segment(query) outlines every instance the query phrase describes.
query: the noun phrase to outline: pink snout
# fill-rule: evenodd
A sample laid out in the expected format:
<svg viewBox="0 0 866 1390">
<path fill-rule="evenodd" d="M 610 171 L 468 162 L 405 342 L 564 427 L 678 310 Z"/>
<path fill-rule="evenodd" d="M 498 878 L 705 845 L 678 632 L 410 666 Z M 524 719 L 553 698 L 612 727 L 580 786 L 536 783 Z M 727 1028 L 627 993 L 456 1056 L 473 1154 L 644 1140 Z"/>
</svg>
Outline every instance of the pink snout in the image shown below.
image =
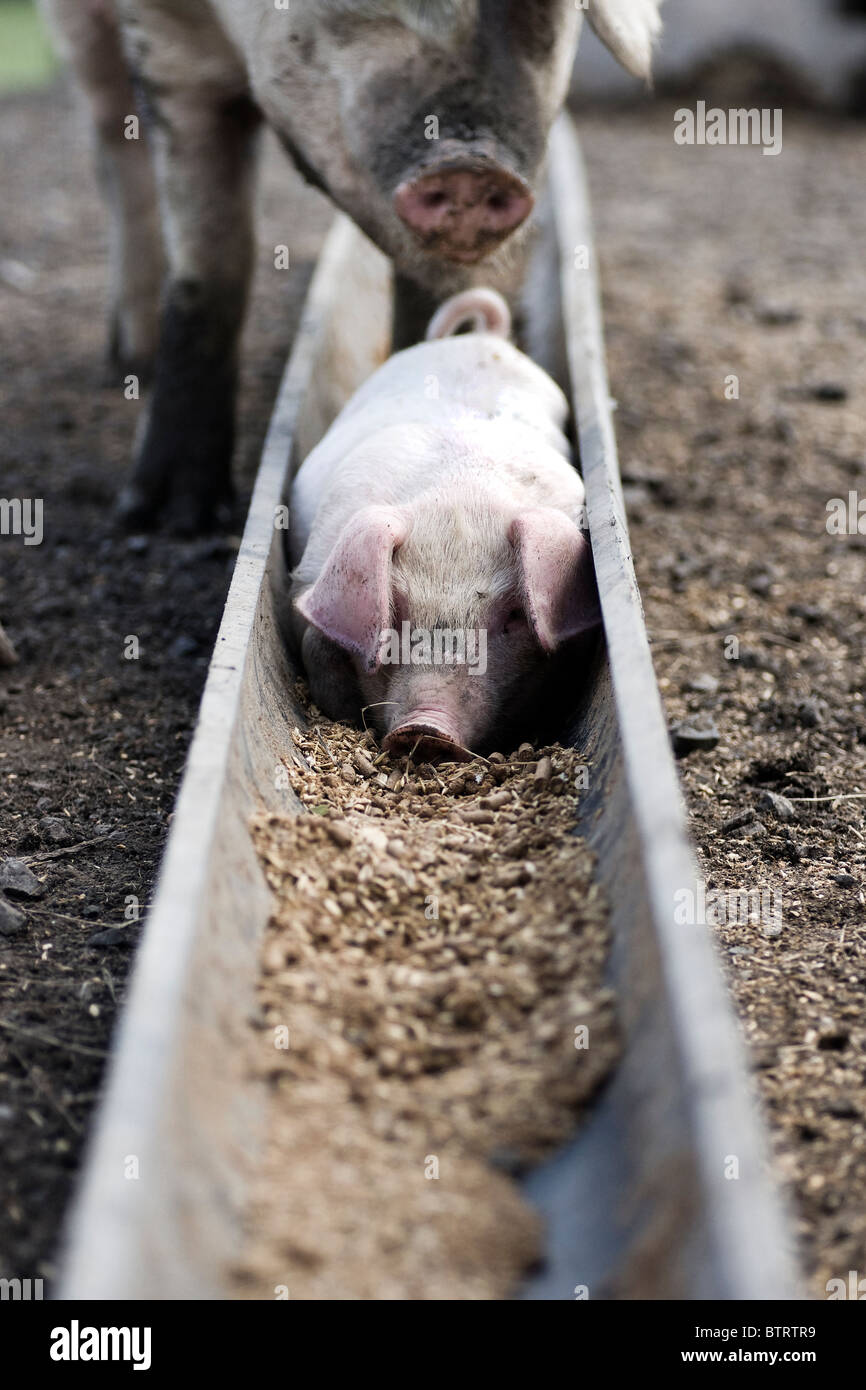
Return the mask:
<svg viewBox="0 0 866 1390">
<path fill-rule="evenodd" d="M 527 217 L 533 208 L 534 198 L 530 187 L 516 175 L 495 164 L 480 162 L 473 165 L 441 166 L 402 183 L 396 190 L 394 202 L 397 214 L 429 251 L 448 260 L 469 264 L 479 261 L 515 230 Z"/>
<path fill-rule="evenodd" d="M 455 726 L 438 711 L 415 710 L 385 736 L 383 746 L 393 754 L 400 755 L 409 754 L 416 761 L 454 760 L 469 760 L 472 756 L 470 750 L 466 749 Z"/>
</svg>

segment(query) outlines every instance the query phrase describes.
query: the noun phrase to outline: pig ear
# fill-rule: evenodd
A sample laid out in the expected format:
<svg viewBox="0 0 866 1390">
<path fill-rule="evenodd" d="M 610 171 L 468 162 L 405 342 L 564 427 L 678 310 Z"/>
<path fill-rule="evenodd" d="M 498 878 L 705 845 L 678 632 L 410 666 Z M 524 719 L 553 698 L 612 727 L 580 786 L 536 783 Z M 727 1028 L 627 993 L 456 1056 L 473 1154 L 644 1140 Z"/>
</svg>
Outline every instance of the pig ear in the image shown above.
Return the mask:
<svg viewBox="0 0 866 1390">
<path fill-rule="evenodd" d="M 510 539 L 517 552 L 522 592 L 528 618 L 543 649 L 551 653 L 563 642 L 599 624 L 601 619 L 590 544 L 578 526 L 563 512 L 554 508 L 536 508 L 523 513 L 514 520 L 510 529 Z"/>
<path fill-rule="evenodd" d="M 662 22 L 660 12 L 661 0 L 594 0 L 588 11 L 589 22 L 597 35 L 629 73 L 650 82 L 653 45 L 661 32 Z"/>
<path fill-rule="evenodd" d="M 382 631 L 388 627 L 391 607 L 391 568 L 394 549 L 404 542 L 407 529 L 404 518 L 398 513 L 382 507 L 370 507 L 361 511 L 346 524 L 316 582 L 296 602 L 297 609 L 307 621 L 346 650 L 357 653 L 370 670 L 377 669 Z"/>
</svg>

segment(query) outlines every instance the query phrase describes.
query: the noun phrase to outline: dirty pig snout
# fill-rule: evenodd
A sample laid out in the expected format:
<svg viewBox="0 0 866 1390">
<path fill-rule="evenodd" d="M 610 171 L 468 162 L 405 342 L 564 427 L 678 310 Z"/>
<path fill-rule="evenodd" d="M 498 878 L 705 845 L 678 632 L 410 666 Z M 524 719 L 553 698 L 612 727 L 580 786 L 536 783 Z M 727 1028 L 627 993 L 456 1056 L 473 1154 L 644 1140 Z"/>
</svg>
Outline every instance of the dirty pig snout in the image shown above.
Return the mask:
<svg viewBox="0 0 866 1390">
<path fill-rule="evenodd" d="M 437 159 L 400 183 L 394 195 L 394 206 L 400 218 L 426 250 L 447 260 L 462 264 L 472 264 L 483 259 L 523 223 L 532 211 L 534 198 L 531 188 L 522 178 L 495 159 L 475 155 L 454 153 Z"/>
</svg>

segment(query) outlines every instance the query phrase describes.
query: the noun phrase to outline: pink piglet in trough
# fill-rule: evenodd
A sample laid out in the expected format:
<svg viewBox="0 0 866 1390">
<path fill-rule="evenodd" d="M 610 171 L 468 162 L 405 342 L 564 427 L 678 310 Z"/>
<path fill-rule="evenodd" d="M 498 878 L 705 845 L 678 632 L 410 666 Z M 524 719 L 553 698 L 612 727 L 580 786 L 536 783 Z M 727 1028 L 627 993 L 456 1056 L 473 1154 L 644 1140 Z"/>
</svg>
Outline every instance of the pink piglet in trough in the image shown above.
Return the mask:
<svg viewBox="0 0 866 1390">
<path fill-rule="evenodd" d="M 584 488 L 565 437 L 568 403 L 552 379 L 508 341 L 511 317 L 505 301 L 492 290 L 471 289 L 447 299 L 431 320 L 426 341 L 392 356 L 357 392 L 297 472 L 291 495 L 292 624 L 314 701 L 330 718 L 364 720 L 384 735 L 385 747 L 420 758 L 469 756 L 526 732 L 564 680 L 573 681 L 576 640 L 601 623 L 591 552 L 584 526 Z"/>
</svg>

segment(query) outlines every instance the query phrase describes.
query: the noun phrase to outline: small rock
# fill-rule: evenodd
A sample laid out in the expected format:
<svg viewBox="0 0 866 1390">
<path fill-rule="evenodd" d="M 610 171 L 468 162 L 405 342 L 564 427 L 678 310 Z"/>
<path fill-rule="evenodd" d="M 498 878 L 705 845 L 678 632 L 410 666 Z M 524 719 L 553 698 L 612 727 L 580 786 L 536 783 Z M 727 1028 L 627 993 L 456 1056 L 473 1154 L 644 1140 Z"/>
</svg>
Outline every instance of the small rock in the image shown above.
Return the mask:
<svg viewBox="0 0 866 1390">
<path fill-rule="evenodd" d="M 128 552 L 139 555 L 144 554 L 150 549 L 150 538 L 145 535 L 130 535 L 126 541 L 126 548 Z"/>
<path fill-rule="evenodd" d="M 743 669 L 752 669 L 765 670 L 778 675 L 778 667 L 769 655 L 758 650 L 741 646 L 737 660 Z"/>
<path fill-rule="evenodd" d="M 723 821 L 720 826 L 720 832 L 726 834 L 739 829 L 755 820 L 755 813 L 750 807 L 743 811 L 735 814 Z"/>
<path fill-rule="evenodd" d="M 198 642 L 193 638 L 186 634 L 181 634 L 170 644 L 167 654 L 171 660 L 179 660 L 196 654 L 198 650 Z"/>
<path fill-rule="evenodd" d="M 743 838 L 762 838 L 768 835 L 767 827 L 760 821 L 756 819 L 743 827 L 741 833 Z"/>
<path fill-rule="evenodd" d="M 754 594 L 758 596 L 766 596 L 769 592 L 772 581 L 770 576 L 765 573 L 758 573 L 749 579 L 748 584 L 749 590 Z"/>
<path fill-rule="evenodd" d="M 807 604 L 793 603 L 788 606 L 788 614 L 793 617 L 797 617 L 813 625 L 819 625 L 824 622 L 827 616 L 826 612 L 819 607 Z"/>
<path fill-rule="evenodd" d="M 353 835 L 347 823 L 343 820 L 330 820 L 325 822 L 327 832 L 336 845 L 341 848 L 347 848 L 351 846 L 353 842 Z"/>
<path fill-rule="evenodd" d="M 689 692 L 703 694 L 714 695 L 718 692 L 720 684 L 719 680 L 714 676 L 709 673 L 702 673 L 686 681 L 685 690 Z"/>
<path fill-rule="evenodd" d="M 714 724 L 710 724 L 705 728 L 698 728 L 685 721 L 673 726 L 671 733 L 674 754 L 678 757 L 683 757 L 697 750 L 709 751 L 717 746 L 721 736 L 719 731 Z"/>
<path fill-rule="evenodd" d="M 858 886 L 858 882 L 854 876 L 848 873 L 840 873 L 833 876 L 833 881 L 841 887 L 848 889 L 853 889 Z"/>
<path fill-rule="evenodd" d="M 9 937 L 17 935 L 24 931 L 26 926 L 26 919 L 25 914 L 14 907 L 4 898 L 0 896 L 0 936 Z"/>
<path fill-rule="evenodd" d="M 72 843 L 73 837 L 69 823 L 65 818 L 47 815 L 39 821 L 39 829 L 44 840 L 56 846 L 64 846 Z"/>
<path fill-rule="evenodd" d="M 767 302 L 756 305 L 755 310 L 755 316 L 758 321 L 768 326 L 779 327 L 790 326 L 800 321 L 802 317 L 801 311 L 792 306 Z"/>
<path fill-rule="evenodd" d="M 824 708 L 821 702 L 811 697 L 801 701 L 797 707 L 797 716 L 802 727 L 816 727 L 823 722 L 824 714 Z"/>
<path fill-rule="evenodd" d="M 0 865 L 0 888 L 12 897 L 20 897 L 30 899 L 38 899 L 44 895 L 45 887 L 22 860 L 14 858 L 9 858 Z"/>
<path fill-rule="evenodd" d="M 772 812 L 776 819 L 782 822 L 788 822 L 794 819 L 796 812 L 793 803 L 787 798 L 782 795 L 769 791 L 764 791 L 760 798 L 760 803 L 763 808 Z"/>
<path fill-rule="evenodd" d="M 88 939 L 86 945 L 90 947 L 108 948 L 129 945 L 133 939 L 132 935 L 127 928 L 112 927 L 92 934 Z"/>
<path fill-rule="evenodd" d="M 834 382 L 823 382 L 812 386 L 809 393 L 815 400 L 825 403 L 837 403 L 846 401 L 848 397 L 848 389 L 840 383 Z"/>
<path fill-rule="evenodd" d="M 829 1100 L 824 1108 L 827 1113 L 834 1117 L 844 1119 L 860 1119 L 861 1112 L 850 1098 L 840 1097 Z"/>
</svg>

